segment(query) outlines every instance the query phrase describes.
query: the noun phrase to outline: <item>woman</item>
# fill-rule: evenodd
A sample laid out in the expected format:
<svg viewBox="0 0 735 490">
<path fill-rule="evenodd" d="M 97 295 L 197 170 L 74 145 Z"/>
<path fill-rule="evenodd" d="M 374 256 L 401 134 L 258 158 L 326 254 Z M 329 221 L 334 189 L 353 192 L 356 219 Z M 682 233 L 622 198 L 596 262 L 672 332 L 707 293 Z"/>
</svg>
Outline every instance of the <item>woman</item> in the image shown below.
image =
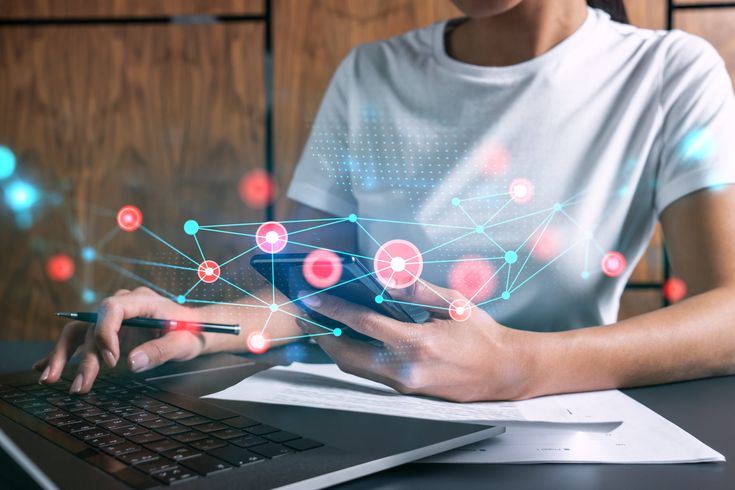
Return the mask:
<svg viewBox="0 0 735 490">
<path fill-rule="evenodd" d="M 440 23 L 388 40 L 355 48 L 336 71 L 288 193 L 297 204 L 294 219 L 358 216 L 357 223 L 345 219 L 317 237 L 319 246 L 373 256 L 379 244 L 395 238 L 409 239 L 423 252 L 424 272 L 413 288 L 394 291 L 399 299 L 432 307 L 433 318 L 423 326 L 404 324 L 324 294 L 306 299 L 312 308 L 384 343 L 382 348 L 341 336 L 315 337 L 342 370 L 389 384 L 402 392 L 435 396 L 458 401 L 518 399 L 554 393 L 659 383 L 735 372 L 735 263 L 731 245 L 735 240 L 735 190 L 734 104 L 731 86 L 721 59 L 706 42 L 684 33 L 646 31 L 613 21 L 603 11 L 590 8 L 581 0 L 454 0 L 468 18 Z M 82 394 L 90 389 L 102 363 L 113 367 L 122 356 L 118 335 L 121 319 L 134 316 L 227 320 L 237 313 L 245 331 L 240 338 L 175 332 L 136 346 L 127 357 L 131 370 L 140 371 L 170 360 L 185 360 L 209 352 L 244 350 L 245 336 L 266 320 L 268 309 L 186 308 L 145 289 L 120 292 L 102 302 L 97 327 L 67 324 L 53 352 L 36 364 L 42 383 L 56 383 L 67 358 L 81 345 L 82 361 L 70 391 Z M 619 299 L 632 267 L 643 252 L 658 218 L 662 224 L 675 275 L 686 281 L 688 298 L 672 306 L 616 323 Z M 291 315 L 274 314 L 268 327 L 272 339 L 300 334 Z M 471 299 L 476 306 L 465 321 L 454 320 L 446 304 Z M 466 277 L 484 279 L 468 288 Z M 453 289 L 432 285 L 447 282 Z"/>
</svg>

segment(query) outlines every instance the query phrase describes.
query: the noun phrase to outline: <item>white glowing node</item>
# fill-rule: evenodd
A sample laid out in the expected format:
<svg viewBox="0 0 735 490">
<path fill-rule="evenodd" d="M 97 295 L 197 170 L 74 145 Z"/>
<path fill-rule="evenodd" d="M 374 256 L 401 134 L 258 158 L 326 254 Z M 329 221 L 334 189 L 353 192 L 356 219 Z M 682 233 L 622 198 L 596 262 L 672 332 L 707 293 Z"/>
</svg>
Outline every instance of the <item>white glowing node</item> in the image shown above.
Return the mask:
<svg viewBox="0 0 735 490">
<path fill-rule="evenodd" d="M 213 274 L 213 269 L 211 267 L 207 267 L 205 270 L 205 275 L 209 276 Z"/>
<path fill-rule="evenodd" d="M 265 237 L 266 241 L 270 244 L 274 244 L 278 242 L 279 236 L 277 232 L 275 231 L 268 231 Z"/>
<path fill-rule="evenodd" d="M 401 257 L 395 257 L 390 260 L 391 269 L 396 272 L 400 272 L 404 270 L 406 265 L 405 259 Z"/>
</svg>

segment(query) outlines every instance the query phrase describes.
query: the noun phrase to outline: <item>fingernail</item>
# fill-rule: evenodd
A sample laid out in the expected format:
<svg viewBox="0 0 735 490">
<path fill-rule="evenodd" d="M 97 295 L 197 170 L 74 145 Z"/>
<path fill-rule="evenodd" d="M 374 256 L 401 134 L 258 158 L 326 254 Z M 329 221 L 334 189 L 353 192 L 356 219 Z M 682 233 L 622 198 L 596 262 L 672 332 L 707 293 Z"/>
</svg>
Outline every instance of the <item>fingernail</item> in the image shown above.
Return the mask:
<svg viewBox="0 0 735 490">
<path fill-rule="evenodd" d="M 302 298 L 303 303 L 310 307 L 317 307 L 321 306 L 322 302 L 320 298 L 316 295 L 312 293 L 303 293 L 306 294 L 311 294 Z"/>
<path fill-rule="evenodd" d="M 117 361 L 111 351 L 104 349 L 102 353 L 104 359 L 107 365 L 111 368 L 115 366 Z"/>
<path fill-rule="evenodd" d="M 49 375 L 50 371 L 50 366 L 47 366 L 42 373 L 39 380 L 39 384 L 41 384 L 44 382 L 45 382 Z"/>
<path fill-rule="evenodd" d="M 149 358 L 145 352 L 137 352 L 130 357 L 130 367 L 133 372 L 140 372 L 146 370 L 149 366 L 150 361 Z"/>
<path fill-rule="evenodd" d="M 83 376 L 80 372 L 75 378 L 70 388 L 70 393 L 75 394 L 75 393 L 79 393 L 81 391 L 84 379 L 83 380 Z"/>
</svg>

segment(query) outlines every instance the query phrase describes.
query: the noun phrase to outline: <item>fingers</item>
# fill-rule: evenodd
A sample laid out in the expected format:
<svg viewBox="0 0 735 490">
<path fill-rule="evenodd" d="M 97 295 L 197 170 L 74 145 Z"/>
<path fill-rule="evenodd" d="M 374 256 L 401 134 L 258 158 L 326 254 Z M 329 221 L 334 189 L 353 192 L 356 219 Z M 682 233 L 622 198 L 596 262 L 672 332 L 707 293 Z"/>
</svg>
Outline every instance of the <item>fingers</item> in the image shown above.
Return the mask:
<svg viewBox="0 0 735 490">
<path fill-rule="evenodd" d="M 154 339 L 139 346 L 134 349 L 129 353 L 128 362 L 129 368 L 134 372 L 142 372 L 157 366 L 171 360 L 187 360 L 196 357 L 201 351 L 203 347 L 203 338 L 200 334 L 196 334 L 188 332 L 179 331 L 177 332 L 171 332 L 159 338 Z"/>
<path fill-rule="evenodd" d="M 85 340 L 83 352 L 81 360 L 77 369 L 77 373 L 70 387 L 70 393 L 75 394 L 87 393 L 91 388 L 100 370 L 100 363 L 95 343 L 93 328 L 88 328 L 85 336 Z"/>
<path fill-rule="evenodd" d="M 110 367 L 115 367 L 120 355 L 120 348 L 118 334 L 121 324 L 124 319 L 140 316 L 154 316 L 155 311 L 161 297 L 148 288 L 138 288 L 134 291 L 120 290 L 114 296 L 104 299 L 98 309 L 98 319 L 95 329 L 95 343 L 104 362 Z"/>
<path fill-rule="evenodd" d="M 318 295 L 305 293 L 299 295 L 308 307 L 323 315 L 338 321 L 350 327 L 359 332 L 384 342 L 393 344 L 399 342 L 403 337 L 401 329 L 404 324 L 393 319 L 362 306 L 351 303 L 336 297 L 322 294 Z"/>
<path fill-rule="evenodd" d="M 64 326 L 59 339 L 52 352 L 44 359 L 38 361 L 35 366 L 43 369 L 39 382 L 45 384 L 51 384 L 56 383 L 59 379 L 66 363 L 71 356 L 82 343 L 87 330 L 92 330 L 88 325 L 78 322 L 72 322 Z"/>
<path fill-rule="evenodd" d="M 435 316 L 445 318 L 449 317 L 448 310 L 451 302 L 460 299 L 466 299 L 462 294 L 457 291 L 451 289 L 443 288 L 422 280 L 415 283 L 413 288 L 399 289 L 388 289 L 390 295 L 396 300 L 409 302 L 424 306 L 428 306 L 431 312 Z"/>
</svg>

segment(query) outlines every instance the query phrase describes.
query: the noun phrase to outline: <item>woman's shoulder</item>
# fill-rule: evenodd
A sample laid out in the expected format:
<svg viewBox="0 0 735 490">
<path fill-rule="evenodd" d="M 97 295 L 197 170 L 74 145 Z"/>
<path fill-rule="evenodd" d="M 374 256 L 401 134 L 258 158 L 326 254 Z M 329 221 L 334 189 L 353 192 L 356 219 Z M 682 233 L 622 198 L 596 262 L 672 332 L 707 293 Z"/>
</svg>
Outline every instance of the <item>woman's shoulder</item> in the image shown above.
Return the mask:
<svg viewBox="0 0 735 490">
<path fill-rule="evenodd" d="M 446 21 L 439 21 L 420 28 L 405 32 L 395 36 L 370 42 L 360 44 L 354 47 L 350 55 L 357 63 L 384 63 L 387 59 L 408 60 L 413 60 L 432 55 L 433 44 L 437 31 L 443 31 Z"/>
</svg>

